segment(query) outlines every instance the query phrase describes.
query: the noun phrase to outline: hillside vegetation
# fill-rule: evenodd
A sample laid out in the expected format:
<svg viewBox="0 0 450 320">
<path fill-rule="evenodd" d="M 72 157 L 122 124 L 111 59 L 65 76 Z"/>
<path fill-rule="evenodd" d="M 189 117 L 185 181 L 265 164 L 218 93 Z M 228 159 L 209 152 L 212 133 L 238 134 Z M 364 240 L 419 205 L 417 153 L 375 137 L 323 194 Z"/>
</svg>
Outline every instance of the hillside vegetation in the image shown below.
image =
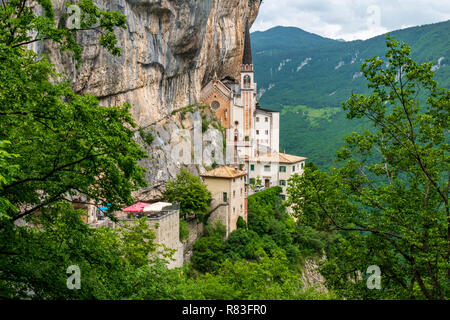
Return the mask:
<svg viewBox="0 0 450 320">
<path fill-rule="evenodd" d="M 348 121 L 341 107 L 341 102 L 345 101 L 351 93 L 368 94 L 366 83 L 360 69 L 365 60 L 377 56 L 383 56 L 385 51 L 385 34 L 365 41 L 343 42 L 324 38 L 293 27 L 278 27 L 262 32 L 252 33 L 252 43 L 254 54 L 255 74 L 259 89 L 261 107 L 281 111 L 280 140 L 282 150 L 307 157 L 322 167 L 329 167 L 334 157 L 334 151 L 344 143 L 344 136 L 367 127 L 362 120 Z M 445 22 L 399 30 L 389 33 L 396 39 L 411 46 L 411 57 L 418 62 L 434 62 L 435 79 L 442 88 L 450 88 L 450 21 Z M 313 108 L 328 111 L 313 112 Z"/>
</svg>

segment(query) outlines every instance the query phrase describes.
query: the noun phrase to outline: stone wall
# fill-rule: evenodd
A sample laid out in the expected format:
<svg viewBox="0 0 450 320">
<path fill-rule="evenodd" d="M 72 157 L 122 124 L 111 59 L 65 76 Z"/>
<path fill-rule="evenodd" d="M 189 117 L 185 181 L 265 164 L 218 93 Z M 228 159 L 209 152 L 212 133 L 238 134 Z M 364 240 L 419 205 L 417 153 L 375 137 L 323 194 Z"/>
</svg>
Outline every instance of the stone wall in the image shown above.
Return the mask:
<svg viewBox="0 0 450 320">
<path fill-rule="evenodd" d="M 157 218 L 152 218 L 150 215 L 147 220 L 150 226 L 155 232 L 155 243 L 163 245 L 169 249 L 177 250 L 172 257 L 175 260 L 170 262 L 168 265 L 169 268 L 175 268 L 183 266 L 183 246 L 179 239 L 179 211 L 175 210 L 161 217 Z M 162 248 L 159 248 L 160 251 Z"/>
</svg>

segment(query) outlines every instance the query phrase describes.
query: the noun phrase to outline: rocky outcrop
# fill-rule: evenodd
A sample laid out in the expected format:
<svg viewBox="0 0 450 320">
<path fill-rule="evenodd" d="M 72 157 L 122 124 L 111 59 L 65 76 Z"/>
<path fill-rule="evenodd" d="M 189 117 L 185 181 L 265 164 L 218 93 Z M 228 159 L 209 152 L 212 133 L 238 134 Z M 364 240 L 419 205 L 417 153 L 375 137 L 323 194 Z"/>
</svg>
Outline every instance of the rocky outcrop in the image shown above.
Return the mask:
<svg viewBox="0 0 450 320">
<path fill-rule="evenodd" d="M 175 110 L 198 102 L 201 89 L 216 73 L 220 77 L 238 77 L 243 53 L 243 35 L 246 18 L 252 23 L 257 16 L 260 1 L 237 0 L 94 0 L 102 9 L 119 11 L 127 17 L 127 29 L 115 31 L 123 54 L 119 57 L 114 57 L 99 46 L 97 31 L 87 31 L 79 33 L 78 40 L 83 46 L 83 65 L 77 69 L 69 58 L 50 45 L 45 48 L 52 62 L 57 66 L 58 70 L 70 78 L 77 93 L 97 96 L 102 104 L 108 106 L 130 103 L 133 116 L 138 125 L 146 127 L 153 123 L 160 139 L 155 139 L 155 146 L 146 148 L 151 155 L 161 149 L 165 155 L 161 155 L 160 167 L 154 167 L 155 163 L 144 162 L 145 167 L 152 169 L 147 178 L 149 183 L 156 186 L 162 184 L 168 177 L 157 178 L 168 172 L 169 177 L 178 172 L 179 167 L 171 162 L 167 156 L 171 149 L 170 138 L 173 130 L 182 124 L 169 116 Z M 61 17 L 64 10 L 64 0 L 52 0 L 56 8 L 57 17 Z"/>
<path fill-rule="evenodd" d="M 324 293 L 329 292 L 325 286 L 325 280 L 323 276 L 319 272 L 319 267 L 318 262 L 313 259 L 306 259 L 306 260 L 303 266 L 302 279 L 303 284 L 305 289 L 313 287 L 318 291 Z M 326 258 L 322 258 L 317 260 L 323 260 Z"/>
</svg>

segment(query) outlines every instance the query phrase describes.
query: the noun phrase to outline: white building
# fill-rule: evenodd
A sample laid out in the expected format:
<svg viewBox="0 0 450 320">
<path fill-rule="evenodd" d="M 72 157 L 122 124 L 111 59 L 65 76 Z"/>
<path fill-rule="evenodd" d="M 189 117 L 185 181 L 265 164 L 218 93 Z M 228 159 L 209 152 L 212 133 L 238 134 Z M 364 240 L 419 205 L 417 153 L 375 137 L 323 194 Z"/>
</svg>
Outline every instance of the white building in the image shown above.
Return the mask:
<svg viewBox="0 0 450 320">
<path fill-rule="evenodd" d="M 279 112 L 259 107 L 257 100 L 257 85 L 254 81 L 254 70 L 252 60 L 249 26 L 247 21 L 245 36 L 245 42 L 243 59 L 240 78 L 239 82 L 228 77 L 219 81 L 217 75 L 201 90 L 201 103 L 210 106 L 215 112 L 223 127 L 227 129 L 227 146 L 234 146 L 234 156 L 228 165 L 238 166 L 248 172 L 247 182 L 252 183 L 261 182 L 262 187 L 283 186 L 282 198 L 286 196 L 286 189 L 287 181 L 292 174 L 302 174 L 306 159 L 307 158 L 279 153 L 279 140 L 280 118 Z"/>
<path fill-rule="evenodd" d="M 274 153 L 272 154 L 266 154 L 251 158 L 246 163 L 249 181 L 250 185 L 259 185 L 265 188 L 276 186 L 282 187 L 283 191 L 281 196 L 285 201 L 287 196 L 286 189 L 289 178 L 295 174 L 303 175 L 306 158 L 282 153 Z M 249 194 L 251 194 L 253 190 L 249 190 Z"/>
</svg>

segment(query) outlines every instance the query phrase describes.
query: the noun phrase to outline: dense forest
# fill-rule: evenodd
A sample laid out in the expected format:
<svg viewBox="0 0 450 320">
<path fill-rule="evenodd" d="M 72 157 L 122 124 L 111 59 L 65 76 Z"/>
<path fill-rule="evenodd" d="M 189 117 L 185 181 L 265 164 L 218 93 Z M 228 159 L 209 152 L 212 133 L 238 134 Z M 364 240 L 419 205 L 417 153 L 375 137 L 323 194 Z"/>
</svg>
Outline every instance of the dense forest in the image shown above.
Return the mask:
<svg viewBox="0 0 450 320">
<path fill-rule="evenodd" d="M 352 93 L 369 93 L 367 82 L 360 69 L 365 60 L 374 56 L 384 56 L 385 48 L 385 35 L 362 41 L 343 42 L 318 36 L 294 27 L 276 27 L 266 31 L 252 33 L 252 43 L 254 51 L 255 75 L 259 90 L 261 107 L 281 111 L 280 140 L 280 147 L 288 153 L 304 156 L 323 168 L 329 168 L 334 162 L 335 151 L 343 145 L 344 137 L 354 132 L 358 132 L 371 126 L 365 119 L 348 120 L 341 104 Z M 441 87 L 450 89 L 450 40 L 448 36 L 450 29 L 450 21 L 399 30 L 389 33 L 397 40 L 407 43 L 411 48 L 411 57 L 419 62 L 432 62 L 435 78 Z M 426 97 L 422 95 L 418 98 L 425 104 Z"/>
</svg>

